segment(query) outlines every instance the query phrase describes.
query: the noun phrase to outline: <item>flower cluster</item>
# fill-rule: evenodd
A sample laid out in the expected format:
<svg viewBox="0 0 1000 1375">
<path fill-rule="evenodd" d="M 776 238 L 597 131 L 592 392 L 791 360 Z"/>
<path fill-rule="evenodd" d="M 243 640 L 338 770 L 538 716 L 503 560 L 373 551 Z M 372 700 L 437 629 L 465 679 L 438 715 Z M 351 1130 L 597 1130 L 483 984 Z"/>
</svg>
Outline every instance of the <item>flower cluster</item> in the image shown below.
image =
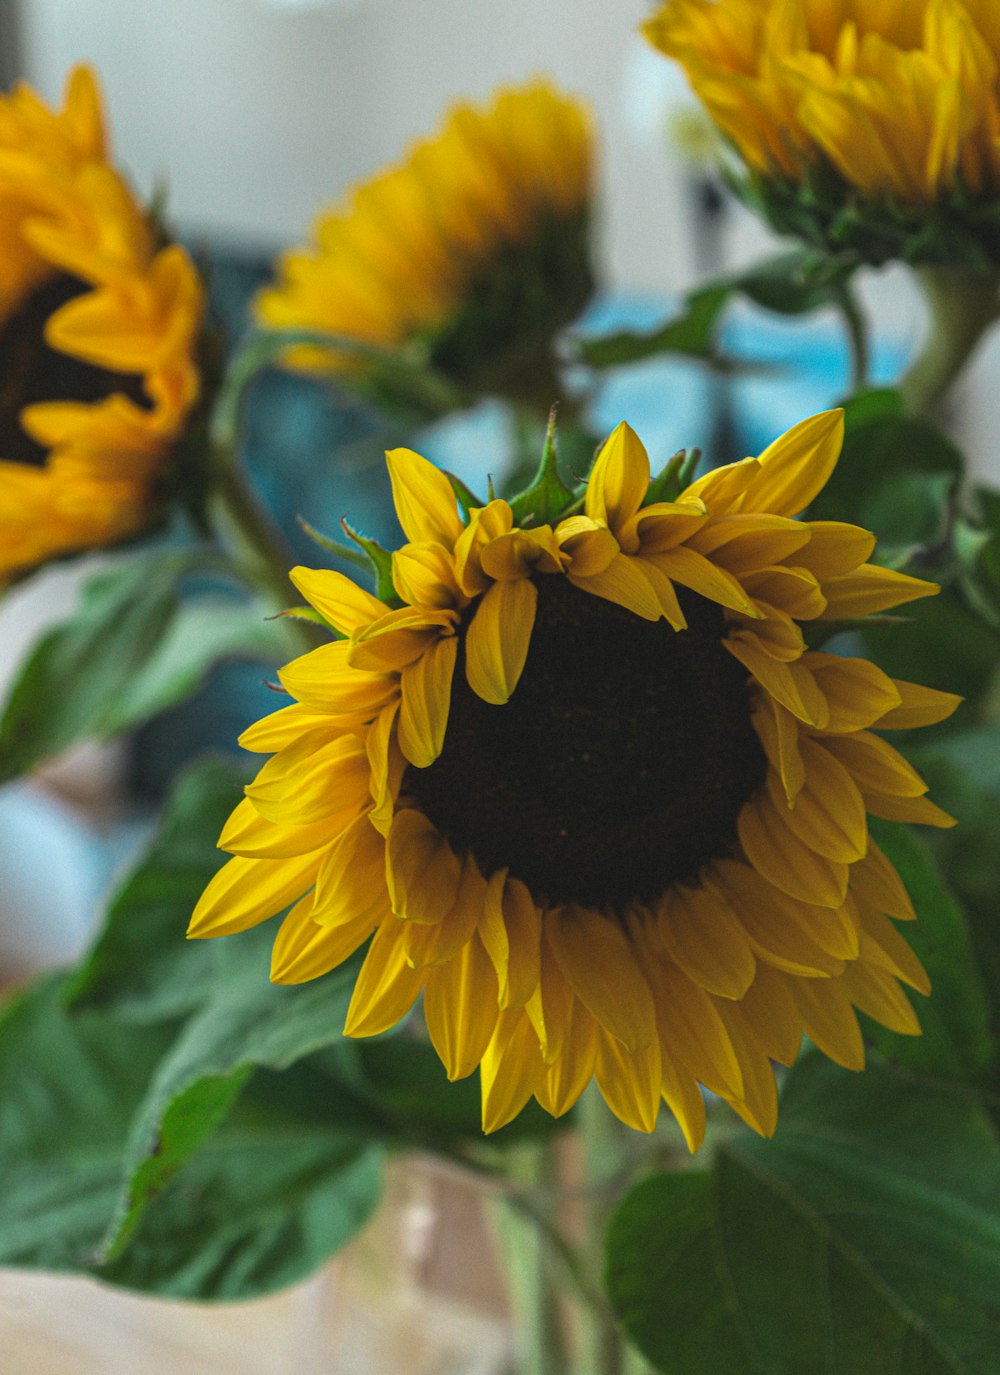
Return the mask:
<svg viewBox="0 0 1000 1375">
<path fill-rule="evenodd" d="M 98 89 L 92 71 L 80 66 L 69 77 L 63 110 L 51 112 L 27 86 L 0 98 L 0 250 L 5 266 L 0 288 L 0 351 L 5 363 L 0 388 L 0 582 L 55 555 L 121 541 L 143 527 L 155 503 L 157 480 L 197 398 L 199 379 L 194 357 L 203 309 L 201 283 L 186 253 L 177 244 L 161 245 L 156 226 L 110 162 Z"/>
<path fill-rule="evenodd" d="M 812 232 L 836 247 L 851 247 L 875 261 L 893 254 L 949 263 L 962 254 L 1000 262 L 1000 222 L 995 205 L 1000 183 L 1000 12 L 991 0 L 894 0 L 876 5 L 859 0 L 724 0 L 666 0 L 643 28 L 656 48 L 682 63 L 698 96 L 759 180 L 763 202 L 781 227 Z"/>
<path fill-rule="evenodd" d="M 233 855 L 201 897 L 189 934 L 204 937 L 239 932 L 290 907 L 274 942 L 272 977 L 281 983 L 312 979 L 338 966 L 369 940 L 347 1019 L 348 1035 L 374 1035 L 396 1024 L 422 994 L 428 1032 L 452 1079 L 480 1068 L 485 1130 L 500 1128 L 533 1096 L 555 1116 L 571 1107 L 593 1076 L 614 1113 L 633 1127 L 650 1131 L 665 1099 L 694 1149 L 704 1133 L 703 1085 L 722 1097 L 757 1131 L 772 1132 L 778 1106 L 771 1062 L 792 1063 L 804 1032 L 837 1063 L 859 1069 L 865 1056 L 855 1008 L 902 1033 L 919 1030 L 899 980 L 926 993 L 926 976 L 892 921 L 915 915 L 899 877 L 869 834 L 866 815 L 947 826 L 915 771 L 874 731 L 934 723 L 953 711 L 956 697 L 890 678 L 868 662 L 807 649 L 801 624 L 852 619 L 934 593 L 936 586 L 868 562 L 875 538 L 855 525 L 795 518 L 823 487 L 840 453 L 842 414 L 830 411 L 799 424 L 760 455 L 708 473 L 670 500 L 659 500 L 642 443 L 623 423 L 603 446 L 580 502 L 546 525 L 516 524 L 511 505 L 499 498 L 461 514 L 449 478 L 410 450 L 388 455 L 396 508 L 408 542 L 391 558 L 395 597 L 383 602 L 335 571 L 295 569 L 294 583 L 341 638 L 294 661 L 279 676 L 294 702 L 247 730 L 245 748 L 272 754 L 227 823 L 219 844 Z"/>
<path fill-rule="evenodd" d="M 284 254 L 277 283 L 261 293 L 256 306 L 260 324 L 283 331 L 310 330 L 355 342 L 355 351 L 299 346 L 286 351 L 290 365 L 340 372 L 359 382 L 374 372 L 373 350 L 401 350 L 415 363 L 429 367 L 470 391 L 524 392 L 540 366 L 549 373 L 552 335 L 577 315 L 594 289 L 587 234 L 593 187 L 592 133 L 586 107 L 543 83 L 501 90 L 487 108 L 456 105 L 435 137 L 417 144 L 402 163 L 355 187 L 344 207 L 318 216 L 311 244 Z"/>
</svg>

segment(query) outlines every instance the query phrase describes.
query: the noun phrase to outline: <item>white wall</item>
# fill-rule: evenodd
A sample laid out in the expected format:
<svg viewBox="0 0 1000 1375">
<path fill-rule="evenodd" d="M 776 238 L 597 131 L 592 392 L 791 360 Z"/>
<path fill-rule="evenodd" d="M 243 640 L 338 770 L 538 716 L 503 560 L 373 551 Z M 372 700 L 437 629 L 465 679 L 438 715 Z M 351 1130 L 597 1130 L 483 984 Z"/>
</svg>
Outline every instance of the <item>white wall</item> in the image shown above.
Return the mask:
<svg viewBox="0 0 1000 1375">
<path fill-rule="evenodd" d="M 484 97 L 495 85 L 546 72 L 593 103 L 604 142 L 603 174 L 609 190 L 608 252 L 615 282 L 675 290 L 692 276 L 686 221 L 678 190 L 679 171 L 656 140 L 638 138 L 625 91 L 646 47 L 635 31 L 648 6 L 641 0 L 305 0 L 85 0 L 22 0 L 26 76 L 51 100 L 58 96 L 67 67 L 85 57 L 101 70 L 121 159 L 144 190 L 163 175 L 169 179 L 173 215 L 183 225 L 259 240 L 270 246 L 300 238 L 318 204 L 334 198 L 344 185 L 398 156 L 408 140 L 434 129 L 446 104 L 459 96 Z M 654 68 L 668 81 L 668 66 L 654 60 Z"/>
</svg>

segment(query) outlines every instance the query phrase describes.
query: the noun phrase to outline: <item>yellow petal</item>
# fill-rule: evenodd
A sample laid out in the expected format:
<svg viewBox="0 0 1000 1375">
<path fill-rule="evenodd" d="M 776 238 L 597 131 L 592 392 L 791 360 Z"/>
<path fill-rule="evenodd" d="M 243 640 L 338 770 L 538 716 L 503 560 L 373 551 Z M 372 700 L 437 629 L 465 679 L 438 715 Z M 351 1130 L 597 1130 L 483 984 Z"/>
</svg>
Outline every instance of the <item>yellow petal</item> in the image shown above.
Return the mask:
<svg viewBox="0 0 1000 1375">
<path fill-rule="evenodd" d="M 465 1077 L 479 1065 L 495 1029 L 498 1018 L 496 978 L 489 958 L 478 936 L 474 934 L 453 958 L 431 970 L 427 980 L 424 1002 L 425 1017 L 431 1041 L 452 1081 Z"/>
<path fill-rule="evenodd" d="M 385 840 L 371 824 L 368 816 L 362 816 L 343 832 L 333 845 L 329 847 L 318 872 L 311 916 L 313 921 L 323 925 L 349 925 L 365 917 L 373 925 L 387 916 L 391 910 L 385 871 Z"/>
<path fill-rule="evenodd" d="M 313 712 L 372 719 L 398 691 L 397 679 L 389 675 L 368 673 L 348 665 L 349 641 L 341 640 L 318 648 L 294 660 L 279 671 L 278 676 L 285 690 Z"/>
<path fill-rule="evenodd" d="M 866 856 L 851 867 L 850 880 L 851 889 L 861 902 L 881 912 L 901 920 L 914 920 L 916 916 L 911 900 L 899 875 L 893 865 L 871 839 Z"/>
<path fill-rule="evenodd" d="M 949 717 L 964 699 L 960 696 L 900 680 L 892 680 L 899 697 L 899 704 L 886 711 L 878 721 L 879 729 L 907 729 L 935 724 Z"/>
<path fill-rule="evenodd" d="M 842 447 L 844 426 L 843 412 L 838 409 L 821 413 L 802 421 L 777 439 L 759 456 L 760 472 L 744 492 L 740 505 L 741 511 L 758 511 L 792 517 L 805 509 L 824 487 L 837 462 Z"/>
<path fill-rule="evenodd" d="M 495 1031 L 481 1063 L 481 1083 L 484 1132 L 489 1133 L 497 1130 L 517 1116 L 544 1078 L 546 1069 L 531 1022 L 522 1009 L 510 1009 L 500 1014 Z"/>
<path fill-rule="evenodd" d="M 455 494 L 447 477 L 429 461 L 409 449 L 400 448 L 387 452 L 387 462 L 392 485 L 394 505 L 402 528 L 411 543 L 436 542 L 452 550 L 464 527 L 458 512 Z"/>
<path fill-rule="evenodd" d="M 568 906 L 553 911 L 546 919 L 547 934 L 558 963 L 576 994 L 603 1027 L 633 1051 L 648 1045 L 655 1035 L 654 1006 L 648 983 L 621 929 L 612 921 L 587 908 Z"/>
<path fill-rule="evenodd" d="M 804 524 L 810 535 L 808 545 L 796 560 L 807 568 L 821 580 L 849 573 L 867 561 L 876 546 L 875 536 L 861 527 L 835 521 L 812 521 Z"/>
<path fill-rule="evenodd" d="M 443 747 L 450 705 L 452 681 L 458 646 L 458 637 L 450 636 L 436 641 L 412 664 L 402 670 L 398 737 L 399 747 L 408 761 L 418 768 L 427 767 L 437 759 Z"/>
<path fill-rule="evenodd" d="M 658 909 L 657 933 L 667 953 L 692 980 L 707 991 L 723 998 L 739 999 L 744 995 L 754 977 L 755 961 L 743 927 L 728 905 L 710 890 L 703 887 L 690 889 L 675 887 Z"/>
<path fill-rule="evenodd" d="M 842 906 L 847 893 L 848 865 L 824 858 L 796 836 L 766 793 L 760 793 L 742 808 L 737 821 L 740 842 L 747 857 L 755 869 L 777 888 L 800 901 L 835 908 Z"/>
<path fill-rule="evenodd" d="M 782 706 L 800 720 L 818 728 L 825 727 L 829 719 L 829 709 L 825 699 L 807 665 L 802 662 L 784 662 L 774 659 L 762 649 L 758 640 L 750 632 L 734 629 L 723 642 L 725 648 L 747 668 L 761 686 Z"/>
<path fill-rule="evenodd" d="M 899 702 L 899 692 L 891 679 L 873 664 L 865 660 L 811 651 L 804 658 L 805 665 L 812 673 L 829 706 L 829 719 L 825 728 L 832 732 L 850 732 L 863 729 L 879 720 Z"/>
<path fill-rule="evenodd" d="M 569 580 L 583 591 L 621 606 L 642 618 L 651 621 L 657 621 L 662 613 L 659 599 L 636 561 L 618 553 L 603 570 L 585 578 L 579 577 L 571 570 L 568 575 Z"/>
<path fill-rule="evenodd" d="M 363 911 L 351 921 L 337 926 L 321 926 L 311 918 L 312 897 L 311 893 L 296 905 L 283 921 L 273 946 L 270 978 L 272 982 L 279 984 L 299 984 L 324 975 L 347 960 L 370 935 L 377 920 Z"/>
<path fill-rule="evenodd" d="M 826 580 L 822 587 L 828 603 L 823 619 L 845 620 L 872 614 L 921 598 L 937 595 L 940 590 L 939 585 L 869 563 L 851 573 Z"/>
<path fill-rule="evenodd" d="M 458 893 L 462 864 L 445 839 L 427 817 L 416 809 L 406 809 L 395 814 L 387 843 L 386 875 L 394 913 L 399 917 L 427 924 L 436 924 L 450 911 Z"/>
<path fill-rule="evenodd" d="M 757 618 L 758 614 L 745 590 L 736 578 L 689 547 L 680 546 L 667 552 L 653 556 L 651 560 L 672 580 L 713 601 L 750 617 Z"/>
<path fill-rule="evenodd" d="M 341 573 L 331 570 L 314 570 L 300 566 L 292 569 L 289 575 L 290 580 L 320 614 L 341 633 L 348 636 L 386 614 L 388 608 L 380 601 Z"/>
<path fill-rule="evenodd" d="M 928 791 L 927 785 L 898 751 L 879 737 L 867 731 L 860 731 L 849 735 L 824 737 L 821 746 L 848 770 L 863 791 L 882 793 L 892 796 L 919 797 Z"/>
<path fill-rule="evenodd" d="M 635 1130 L 648 1133 L 654 1130 L 659 1110 L 662 1075 L 659 1041 L 655 1039 L 647 1046 L 636 1052 L 630 1052 L 614 1037 L 601 1029 L 598 1034 L 595 1075 L 598 1086 L 609 1108 L 625 1124 Z"/>
<path fill-rule="evenodd" d="M 321 850 L 283 859 L 232 858 L 212 879 L 202 894 L 191 918 L 187 933 L 190 938 L 206 938 L 237 933 L 247 929 L 280 912 L 312 886 L 325 853 Z"/>
<path fill-rule="evenodd" d="M 404 924 L 390 915 L 382 923 L 376 932 L 357 978 L 344 1029 L 346 1036 L 361 1037 L 378 1035 L 394 1026 L 407 1014 L 422 991 L 426 978 L 426 971 L 416 971 L 410 967 L 405 957 Z"/>
<path fill-rule="evenodd" d="M 516 688 L 527 657 L 537 604 L 537 590 L 530 578 L 515 581 L 495 583 L 483 597 L 467 630 L 465 646 L 467 680 L 471 688 L 482 700 L 495 705 L 505 704 Z"/>
<path fill-rule="evenodd" d="M 849 772 L 815 741 L 805 738 L 799 743 L 807 780 L 792 804 L 788 803 L 775 775 L 769 775 L 768 782 L 771 799 L 786 825 L 809 847 L 829 859 L 849 864 L 862 857 L 867 849 L 867 826 L 865 806 L 860 792 Z"/>
<path fill-rule="evenodd" d="M 865 1060 L 864 1045 L 849 996 L 840 979 L 804 979 L 790 981 L 789 990 L 801 1016 L 805 1032 L 824 1054 L 845 1068 L 858 1071 L 864 1068 Z"/>
<path fill-rule="evenodd" d="M 614 533 L 639 510 L 649 487 L 650 472 L 648 455 L 637 435 L 626 422 L 621 422 L 604 444 L 595 462 L 588 480 L 585 499 L 585 513 L 593 520 L 605 523 Z"/>
</svg>

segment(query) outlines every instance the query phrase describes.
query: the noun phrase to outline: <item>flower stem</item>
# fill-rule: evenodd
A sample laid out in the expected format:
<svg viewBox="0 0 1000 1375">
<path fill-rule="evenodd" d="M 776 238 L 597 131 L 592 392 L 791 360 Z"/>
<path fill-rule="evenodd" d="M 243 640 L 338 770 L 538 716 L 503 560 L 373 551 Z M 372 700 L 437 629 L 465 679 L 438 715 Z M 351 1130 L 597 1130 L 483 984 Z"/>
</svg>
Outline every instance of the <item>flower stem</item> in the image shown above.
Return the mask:
<svg viewBox="0 0 1000 1375">
<path fill-rule="evenodd" d="M 935 267 L 920 269 L 917 274 L 926 297 L 930 317 L 927 337 L 923 351 L 899 384 L 906 412 L 915 415 L 930 415 L 938 410 L 987 330 L 1000 316 L 1000 273 L 959 268 Z"/>
<path fill-rule="evenodd" d="M 297 596 L 287 574 L 293 560 L 291 553 L 265 511 L 257 501 L 230 448 L 216 445 L 214 452 L 214 482 L 209 504 L 213 524 L 224 545 L 232 551 L 235 563 L 245 578 L 271 601 L 277 610 L 286 609 Z"/>
<path fill-rule="evenodd" d="M 628 1178 L 634 1154 L 633 1134 L 610 1111 L 595 1084 L 591 1084 L 583 1096 L 579 1107 L 585 1177 L 588 1187 L 585 1226 L 585 1253 L 592 1269 L 594 1286 L 602 1293 L 606 1232 L 611 1213 Z M 628 1344 L 608 1307 L 603 1311 L 588 1310 L 583 1315 L 585 1327 L 574 1375 L 644 1375 L 647 1366 Z"/>
<path fill-rule="evenodd" d="M 559 1290 L 554 1280 L 550 1259 L 548 1230 L 543 1220 L 518 1206 L 515 1201 L 517 1189 L 547 1192 L 553 1185 L 556 1173 L 551 1143 L 524 1144 L 510 1151 L 507 1160 L 507 1180 L 516 1187 L 511 1195 L 498 1194 L 492 1202 L 491 1213 L 505 1263 L 509 1297 L 514 1321 L 518 1375 L 570 1375 L 559 1309 Z"/>
</svg>

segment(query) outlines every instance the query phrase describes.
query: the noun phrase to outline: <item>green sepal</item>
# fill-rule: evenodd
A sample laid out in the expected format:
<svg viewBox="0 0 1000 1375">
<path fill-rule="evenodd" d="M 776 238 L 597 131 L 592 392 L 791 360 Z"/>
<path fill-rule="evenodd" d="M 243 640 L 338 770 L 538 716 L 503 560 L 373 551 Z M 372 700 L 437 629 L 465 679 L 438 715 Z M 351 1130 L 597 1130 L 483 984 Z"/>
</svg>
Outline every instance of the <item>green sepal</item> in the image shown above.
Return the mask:
<svg viewBox="0 0 1000 1375">
<path fill-rule="evenodd" d="M 312 606 L 302 605 L 287 608 L 266 619 L 272 621 L 291 620 L 319 625 L 323 628 L 330 631 L 338 638 L 343 638 L 337 630 L 316 610 Z"/>
<path fill-rule="evenodd" d="M 657 503 L 674 501 L 692 483 L 702 452 L 698 447 L 687 450 L 683 449 L 674 454 L 659 474 L 651 480 L 643 505 L 648 506 Z"/>
<path fill-rule="evenodd" d="M 464 518 L 468 524 L 473 509 L 481 509 L 487 504 L 474 493 L 461 479 L 451 472 L 442 470 L 454 492 Z M 490 480 L 489 500 L 493 499 L 492 481 Z"/>
<path fill-rule="evenodd" d="M 575 493 L 563 482 L 558 470 L 558 443 L 556 409 L 554 405 L 550 410 L 541 459 L 534 478 L 528 488 L 510 498 L 515 524 L 522 527 L 550 524 L 558 520 L 575 499 Z"/>
<path fill-rule="evenodd" d="M 925 206 L 901 206 L 889 197 L 866 198 L 829 167 L 813 167 L 800 185 L 780 177 L 755 175 L 730 178 L 732 189 L 750 208 L 767 220 L 779 234 L 793 235 L 823 253 L 836 255 L 837 260 L 879 266 L 894 259 L 921 266 L 940 266 L 986 271 L 1000 263 L 1000 206 L 995 198 L 977 197 L 959 182 L 955 190 Z"/>
<path fill-rule="evenodd" d="M 367 572 L 372 568 L 371 560 L 367 553 L 352 547 L 324 534 L 301 516 L 297 516 L 297 523 L 311 541 L 338 559 L 362 568 Z"/>
<path fill-rule="evenodd" d="M 392 607 L 400 607 L 402 603 L 395 590 L 392 574 L 392 553 L 373 538 L 353 529 L 346 520 L 342 519 L 341 524 L 346 534 L 363 550 L 375 580 L 375 595 L 382 601 Z"/>
</svg>

